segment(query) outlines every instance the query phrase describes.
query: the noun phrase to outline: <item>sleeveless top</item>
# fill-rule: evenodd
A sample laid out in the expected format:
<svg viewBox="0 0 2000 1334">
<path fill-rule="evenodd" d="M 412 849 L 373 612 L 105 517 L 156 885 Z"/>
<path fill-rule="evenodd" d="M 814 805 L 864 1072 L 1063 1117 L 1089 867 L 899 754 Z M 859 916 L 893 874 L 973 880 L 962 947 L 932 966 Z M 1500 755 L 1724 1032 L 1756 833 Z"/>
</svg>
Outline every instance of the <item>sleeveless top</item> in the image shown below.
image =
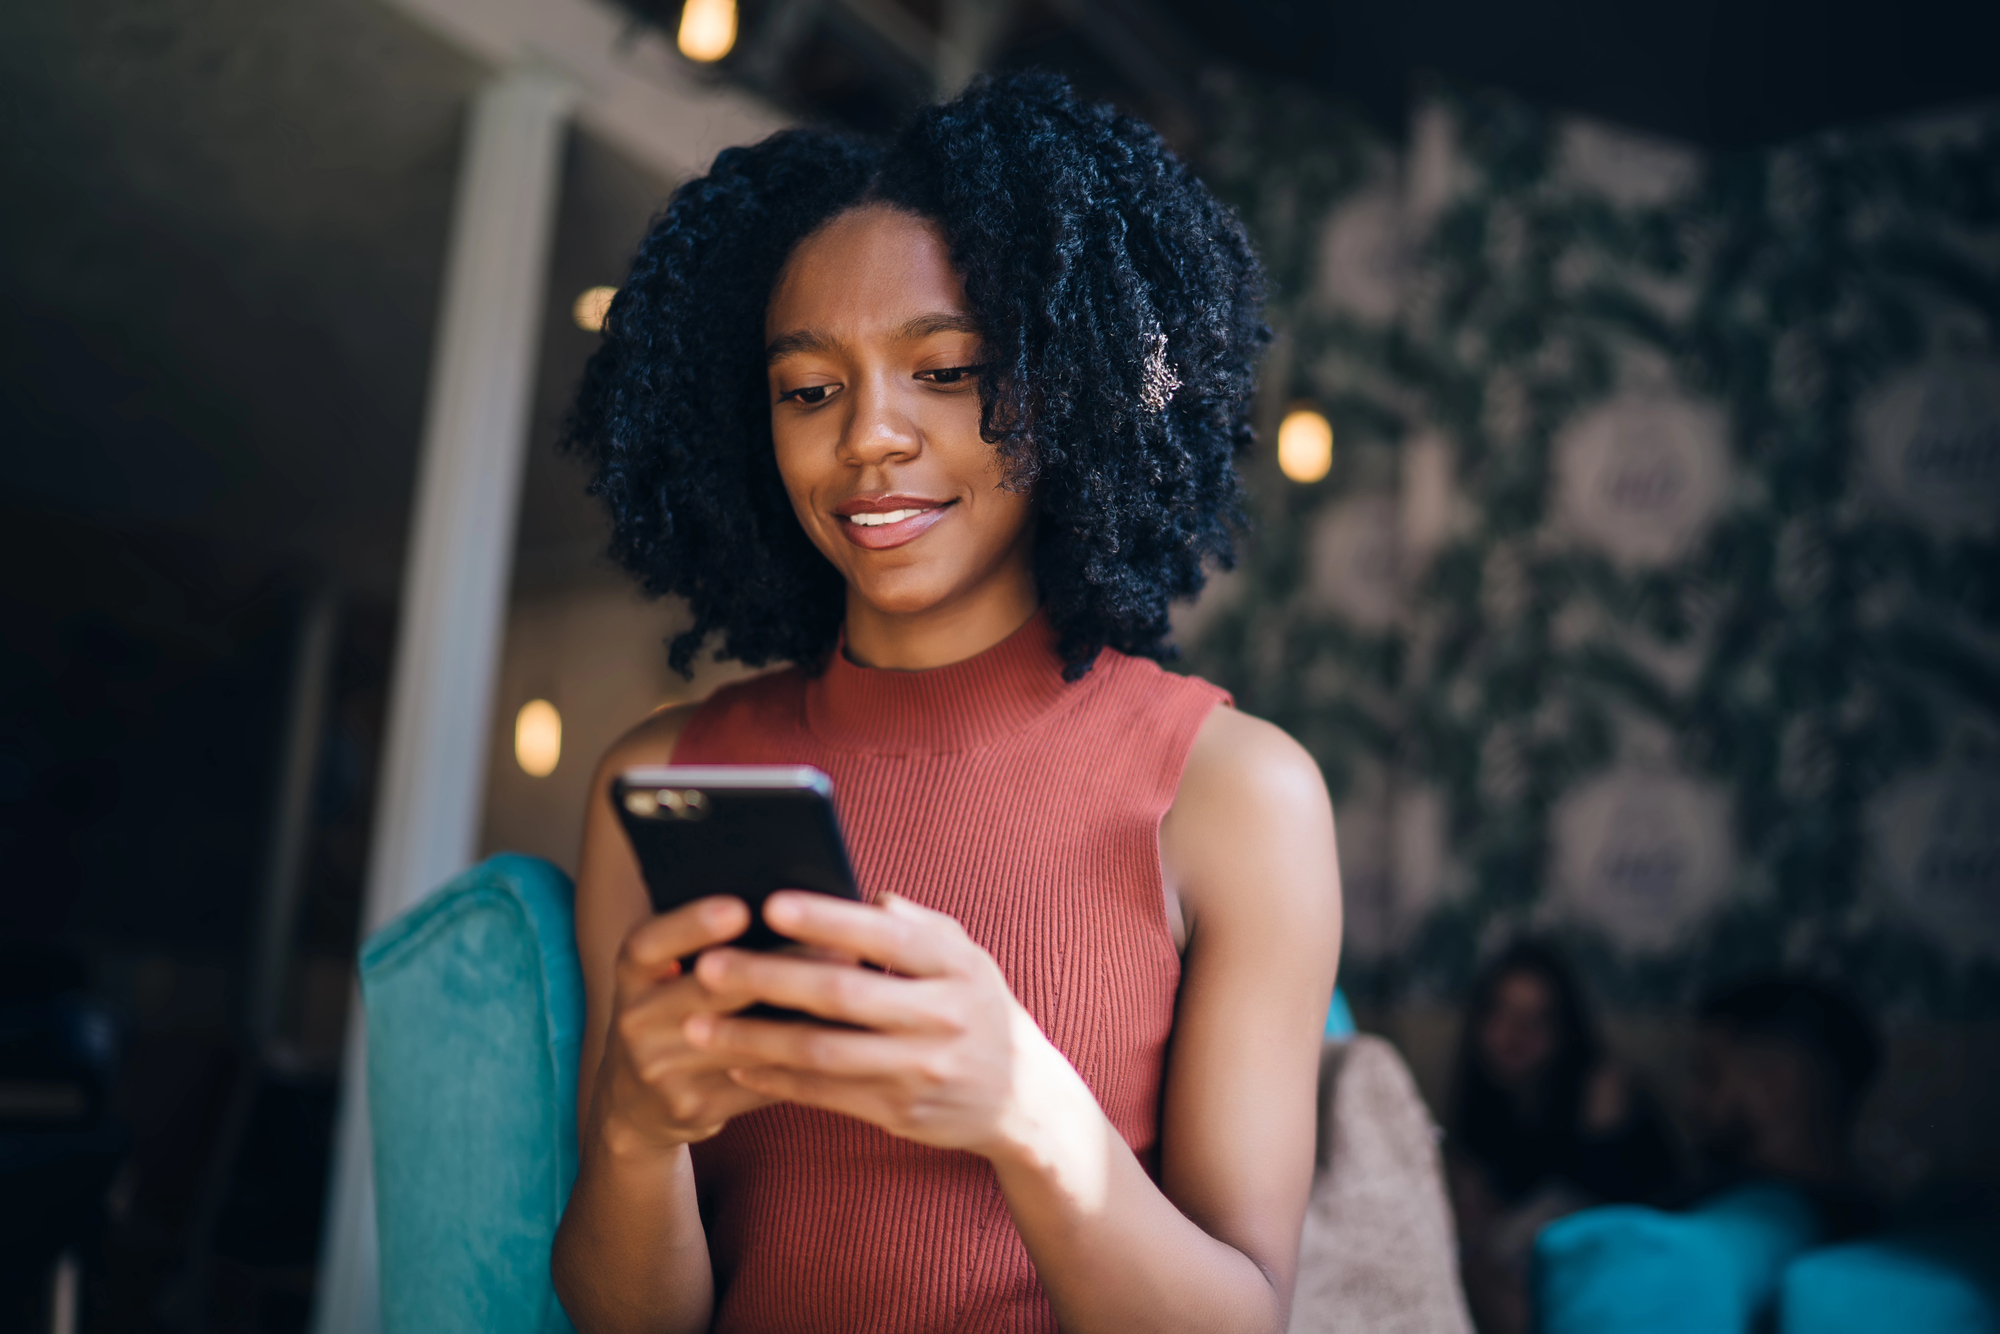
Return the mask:
<svg viewBox="0 0 2000 1334">
<path fill-rule="evenodd" d="M 1015 995 L 1087 1082 L 1111 1122 L 1155 1176 L 1159 1104 L 1181 966 L 1165 915 L 1158 835 L 1197 731 L 1224 691 L 1107 649 L 1081 681 L 1064 683 L 1050 625 L 1040 613 L 1005 641 L 964 662 L 918 673 L 860 668 L 839 652 L 819 677 L 788 669 L 721 688 L 691 716 L 673 752 L 673 763 L 812 764 L 829 774 L 858 881 L 866 894 L 890 891 L 952 916 L 997 960 Z M 917 1145 L 847 1116 L 780 1103 L 732 1119 L 715 1138 L 691 1146 L 699 1196 L 717 1281 L 717 1332 L 1055 1331 L 1057 1325 L 988 1163 L 972 1154 Z"/>
</svg>

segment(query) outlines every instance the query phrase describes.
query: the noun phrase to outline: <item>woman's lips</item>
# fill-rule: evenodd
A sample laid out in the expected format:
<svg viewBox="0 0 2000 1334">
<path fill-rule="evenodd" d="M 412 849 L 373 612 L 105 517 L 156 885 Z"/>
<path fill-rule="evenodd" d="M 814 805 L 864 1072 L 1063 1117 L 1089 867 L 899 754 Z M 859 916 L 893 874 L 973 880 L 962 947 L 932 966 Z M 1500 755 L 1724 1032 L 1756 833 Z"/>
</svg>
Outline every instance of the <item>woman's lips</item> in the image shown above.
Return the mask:
<svg viewBox="0 0 2000 1334">
<path fill-rule="evenodd" d="M 885 550 L 903 545 L 920 536 L 944 517 L 953 502 L 925 507 L 909 506 L 886 512 L 839 516 L 839 529 L 851 543 L 868 550 Z"/>
</svg>

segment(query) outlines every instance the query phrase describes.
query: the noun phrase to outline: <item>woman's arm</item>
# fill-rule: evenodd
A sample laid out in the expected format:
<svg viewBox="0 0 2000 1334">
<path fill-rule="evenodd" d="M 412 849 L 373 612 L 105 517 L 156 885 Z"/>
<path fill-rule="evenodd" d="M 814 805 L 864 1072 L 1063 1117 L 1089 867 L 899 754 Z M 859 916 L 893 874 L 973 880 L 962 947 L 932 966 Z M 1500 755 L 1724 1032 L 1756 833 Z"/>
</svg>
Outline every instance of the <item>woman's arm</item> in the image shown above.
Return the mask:
<svg viewBox="0 0 2000 1334">
<path fill-rule="evenodd" d="M 1337 960 L 1341 915 L 1331 809 L 1316 764 L 1276 728 L 1219 708 L 1203 726 L 1161 837 L 1163 861 L 1189 931 L 1163 1106 L 1159 1186 L 1149 1178 L 1079 1076 L 1009 992 L 996 964 L 949 918 L 894 898 L 869 908 L 802 894 L 773 896 L 766 915 L 782 933 L 886 965 L 899 976 L 724 949 L 705 955 L 696 975 L 730 1005 L 762 998 L 868 1028 L 859 1033 L 704 1014 L 686 1025 L 691 1043 L 737 1065 L 731 1075 L 747 1089 L 847 1113 L 924 1144 L 970 1150 L 989 1159 L 1064 1331 L 1281 1331 L 1286 1321 L 1313 1161 L 1318 1047 Z"/>
<path fill-rule="evenodd" d="M 581 1331 L 703 1331 L 709 1326 L 713 1301 L 712 1276 L 687 1144 L 713 1134 L 728 1117 L 765 1101 L 728 1079 L 714 1060 L 688 1047 L 681 1031 L 687 1018 L 715 1003 L 695 977 L 682 977 L 678 960 L 741 934 L 749 914 L 739 899 L 705 899 L 655 918 L 632 852 L 607 798 L 611 778 L 627 766 L 668 761 L 688 710 L 658 713 L 607 753 L 594 780 L 577 883 L 576 924 L 588 1012 L 579 1069 L 579 1172 L 552 1251 L 552 1277 L 567 1312 Z"/>
</svg>

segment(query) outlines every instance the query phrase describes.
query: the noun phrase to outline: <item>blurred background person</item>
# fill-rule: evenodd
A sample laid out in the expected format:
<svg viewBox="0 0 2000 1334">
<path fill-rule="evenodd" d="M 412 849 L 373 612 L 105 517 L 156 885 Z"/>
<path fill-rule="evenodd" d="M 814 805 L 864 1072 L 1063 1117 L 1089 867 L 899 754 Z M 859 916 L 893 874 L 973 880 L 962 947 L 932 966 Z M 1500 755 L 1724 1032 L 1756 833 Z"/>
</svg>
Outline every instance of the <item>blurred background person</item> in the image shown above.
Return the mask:
<svg viewBox="0 0 2000 1334">
<path fill-rule="evenodd" d="M 1674 1141 L 1656 1101 L 1607 1057 L 1577 981 L 1563 956 L 1546 944 L 1526 940 L 1509 947 L 1478 976 L 1469 995 L 1447 1109 L 1446 1156 L 1468 1298 L 1482 1331 L 1519 1331 L 1530 1327 L 1527 1266 L 1535 1233 L 1552 1219 L 1593 1204 L 1644 1200 L 1673 1185 L 1679 1169 Z"/>
<path fill-rule="evenodd" d="M 1687 1113 L 1702 1160 L 1699 1188 L 1703 1195 L 1750 1181 L 1775 1181 L 1799 1188 L 1814 1205 L 1829 1237 L 1840 1238 L 1868 1231 L 1880 1221 L 1879 1203 L 1858 1174 L 1852 1151 L 1854 1122 L 1880 1065 L 1880 1042 L 1870 1021 L 1843 989 L 1809 978 L 1776 974 L 1726 985 L 1703 998 L 1697 1008 L 1698 1029 Z"/>
</svg>

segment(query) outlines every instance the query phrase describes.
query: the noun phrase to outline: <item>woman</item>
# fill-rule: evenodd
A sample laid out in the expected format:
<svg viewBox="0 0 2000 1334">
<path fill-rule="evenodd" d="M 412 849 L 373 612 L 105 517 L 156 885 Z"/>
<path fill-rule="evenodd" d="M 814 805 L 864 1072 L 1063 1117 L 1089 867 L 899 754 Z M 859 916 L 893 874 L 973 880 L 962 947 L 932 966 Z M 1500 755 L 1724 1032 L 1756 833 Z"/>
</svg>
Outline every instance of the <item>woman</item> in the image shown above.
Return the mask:
<svg viewBox="0 0 2000 1334">
<path fill-rule="evenodd" d="M 683 186 L 644 242 L 586 378 L 571 432 L 614 516 L 614 552 L 654 590 L 686 597 L 695 619 L 671 650 L 682 668 L 711 631 L 737 659 L 794 664 L 647 720 L 604 757 L 581 857 L 576 918 L 590 1008 L 580 1087 L 581 1168 L 553 1256 L 558 1292 L 581 1330 L 1277 1330 L 1284 1327 L 1312 1161 L 1318 1033 L 1332 987 L 1340 924 L 1332 813 L 1315 763 L 1276 728 L 1234 712 L 1214 687 L 1162 672 L 1169 600 L 1199 591 L 1205 560 L 1227 561 L 1260 325 L 1257 267 L 1238 224 L 1142 124 L 1076 100 L 1058 79 L 991 81 L 922 114 L 885 149 L 802 131 L 722 154 L 708 176 Z M 711 898 L 656 917 L 602 792 L 622 768 L 667 761 L 814 763 L 831 775 L 867 906 L 803 894 L 773 895 L 766 920 L 813 955 L 754 955 L 727 946 L 749 923 L 741 901 Z M 805 1011 L 850 1028 L 742 1018 L 758 1001 Z"/>
<path fill-rule="evenodd" d="M 1662 1114 L 1604 1056 L 1580 989 L 1563 956 L 1536 942 L 1520 942 L 1501 953 L 1474 982 L 1462 1030 L 1448 1121 L 1447 1157 L 1470 1304 L 1483 1331 L 1517 1331 L 1528 1327 L 1526 1273 L 1533 1237 L 1543 1223 L 1591 1203 L 1645 1200 L 1672 1185 L 1677 1162 Z"/>
</svg>

